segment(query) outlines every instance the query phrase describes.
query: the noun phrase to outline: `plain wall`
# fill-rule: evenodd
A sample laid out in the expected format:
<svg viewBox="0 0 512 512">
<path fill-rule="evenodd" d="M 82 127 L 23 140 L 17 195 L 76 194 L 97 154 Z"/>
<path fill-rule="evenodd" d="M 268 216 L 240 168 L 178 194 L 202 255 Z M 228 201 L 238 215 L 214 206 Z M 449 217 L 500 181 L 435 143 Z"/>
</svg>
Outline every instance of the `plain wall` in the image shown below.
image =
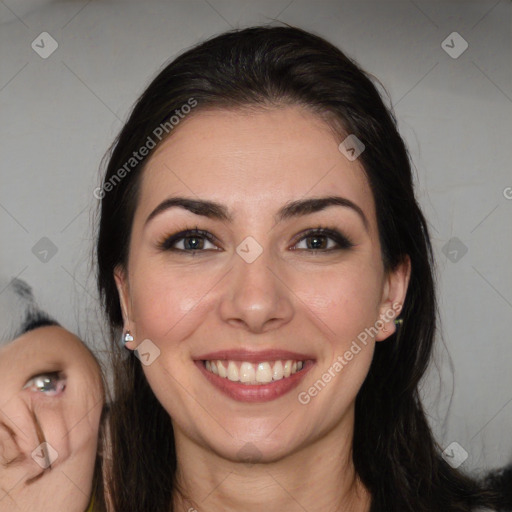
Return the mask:
<svg viewBox="0 0 512 512">
<path fill-rule="evenodd" d="M 512 135 L 511 1 L 469 1 L 289 1 L 182 0 L 178 1 L 80 1 L 6 0 L 0 3 L 0 144 L 1 148 L 0 215 L 1 237 L 0 268 L 3 275 L 20 277 L 32 285 L 41 303 L 69 329 L 80 334 L 101 355 L 103 344 L 98 315 L 94 278 L 91 268 L 94 213 L 98 203 L 92 193 L 99 183 L 100 160 L 116 136 L 136 98 L 164 63 L 195 43 L 229 29 L 270 22 L 273 17 L 324 36 L 356 60 L 385 85 L 416 169 L 417 193 L 431 227 L 438 266 L 439 294 L 444 342 L 437 349 L 438 372 L 434 367 L 425 383 L 424 394 L 431 422 L 442 449 L 455 440 L 470 454 L 465 464 L 469 469 L 502 465 L 512 459 L 512 350 L 510 330 L 512 315 Z M 469 46 L 457 59 L 445 52 L 441 43 L 456 31 Z M 46 51 L 50 41 L 40 33 L 48 32 L 59 46 L 48 58 L 43 58 L 30 46 L 44 38 Z M 452 52 L 461 50 L 462 39 L 447 40 Z"/>
</svg>

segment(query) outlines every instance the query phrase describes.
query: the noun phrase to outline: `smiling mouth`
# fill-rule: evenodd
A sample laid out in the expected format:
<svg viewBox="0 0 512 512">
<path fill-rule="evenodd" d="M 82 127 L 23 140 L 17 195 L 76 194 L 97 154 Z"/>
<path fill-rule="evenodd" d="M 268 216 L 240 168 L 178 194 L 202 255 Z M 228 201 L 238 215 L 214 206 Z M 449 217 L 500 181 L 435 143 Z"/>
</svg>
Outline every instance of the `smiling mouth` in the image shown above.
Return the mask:
<svg viewBox="0 0 512 512">
<path fill-rule="evenodd" d="M 287 360 L 265 361 L 254 363 L 244 361 L 228 360 L 203 360 L 202 363 L 207 371 L 222 378 L 228 379 L 229 381 L 249 385 L 262 385 L 286 379 L 299 372 L 303 371 L 305 361 L 295 360 Z"/>
</svg>

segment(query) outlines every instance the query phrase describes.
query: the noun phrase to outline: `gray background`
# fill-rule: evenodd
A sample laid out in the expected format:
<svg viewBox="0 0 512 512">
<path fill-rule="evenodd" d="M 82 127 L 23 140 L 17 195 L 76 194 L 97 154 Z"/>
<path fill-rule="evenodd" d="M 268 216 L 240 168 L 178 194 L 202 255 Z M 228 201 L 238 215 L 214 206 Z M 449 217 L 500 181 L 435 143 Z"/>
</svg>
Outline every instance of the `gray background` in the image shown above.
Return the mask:
<svg viewBox="0 0 512 512">
<path fill-rule="evenodd" d="M 470 454 L 463 466 L 471 469 L 503 465 L 512 458 L 512 394 L 510 321 L 512 317 L 512 149 L 511 1 L 462 1 L 327 1 L 284 0 L 266 1 L 196 0 L 167 2 L 0 0 L 0 144 L 1 148 L 0 225 L 1 233 L 0 268 L 3 275 L 21 277 L 33 286 L 41 303 L 69 329 L 80 334 L 102 356 L 103 344 L 91 263 L 94 217 L 97 204 L 92 191 L 98 186 L 100 162 L 135 100 L 160 67 L 179 52 L 205 38 L 232 28 L 279 20 L 311 30 L 331 40 L 385 85 L 414 162 L 420 201 L 431 226 L 437 259 L 443 335 L 437 350 L 437 369 L 433 366 L 423 390 L 432 425 L 443 450 L 455 440 Z M 49 33 L 59 46 L 49 57 L 50 39 L 43 32 Z M 469 47 L 454 59 L 463 48 L 465 40 Z"/>
</svg>

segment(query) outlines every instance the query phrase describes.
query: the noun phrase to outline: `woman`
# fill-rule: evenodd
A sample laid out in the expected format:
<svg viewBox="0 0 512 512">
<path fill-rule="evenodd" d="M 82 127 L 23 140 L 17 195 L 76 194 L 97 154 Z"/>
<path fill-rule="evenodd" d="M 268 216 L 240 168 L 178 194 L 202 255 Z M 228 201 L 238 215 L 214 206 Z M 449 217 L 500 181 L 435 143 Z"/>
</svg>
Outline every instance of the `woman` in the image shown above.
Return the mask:
<svg viewBox="0 0 512 512">
<path fill-rule="evenodd" d="M 142 94 L 112 149 L 103 184 L 94 194 L 102 199 L 97 248 L 98 284 L 112 332 L 115 400 L 112 410 L 112 463 L 107 484 L 113 511 L 252 510 L 323 511 L 470 511 L 491 501 L 471 478 L 445 462 L 431 432 L 419 398 L 418 385 L 430 361 L 437 319 L 432 252 L 427 224 L 415 199 L 408 154 L 393 119 L 368 76 L 337 48 L 317 36 L 293 27 L 257 27 L 225 33 L 187 51 L 165 67 Z M 120 336 L 130 354 L 117 344 Z"/>
<path fill-rule="evenodd" d="M 0 281 L 0 512 L 20 511 L 35 512 L 52 510 L 65 512 L 83 512 L 88 509 L 92 490 L 100 497 L 102 492 L 101 469 L 97 450 L 100 420 L 104 396 L 100 368 L 93 355 L 78 338 L 63 328 L 37 307 L 29 287 L 19 279 Z"/>
</svg>

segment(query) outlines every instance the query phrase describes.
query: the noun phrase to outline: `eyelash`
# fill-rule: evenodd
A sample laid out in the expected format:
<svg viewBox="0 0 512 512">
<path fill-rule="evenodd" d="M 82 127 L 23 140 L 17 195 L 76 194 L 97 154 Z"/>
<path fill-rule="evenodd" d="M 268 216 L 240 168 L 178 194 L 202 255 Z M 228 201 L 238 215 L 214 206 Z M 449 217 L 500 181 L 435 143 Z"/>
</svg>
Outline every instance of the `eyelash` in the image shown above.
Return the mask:
<svg viewBox="0 0 512 512">
<path fill-rule="evenodd" d="M 37 387 L 33 391 L 37 392 L 41 392 L 47 395 L 53 397 L 61 394 L 64 390 L 66 388 L 65 379 L 60 372 L 49 372 L 35 375 L 28 380 L 23 389 L 28 389 L 32 387 Z M 55 387 L 59 388 L 55 391 L 52 391 L 51 394 L 40 389 L 43 381 L 41 380 L 38 385 L 35 382 L 40 379 L 43 379 L 45 385 L 52 380 L 53 382 L 57 381 Z"/>
<path fill-rule="evenodd" d="M 159 250 L 165 251 L 169 251 L 185 253 L 189 253 L 193 256 L 198 253 L 204 251 L 203 249 L 193 250 L 177 249 L 173 246 L 179 241 L 188 238 L 199 238 L 203 237 L 213 244 L 215 244 L 216 238 L 209 232 L 200 229 L 196 226 L 195 228 L 188 228 L 175 234 L 166 236 L 156 244 Z M 312 253 L 327 253 L 336 250 L 347 250 L 351 248 L 355 245 L 348 237 L 340 233 L 337 229 L 319 226 L 316 228 L 312 228 L 302 233 L 295 245 L 307 238 L 314 236 L 328 237 L 335 241 L 339 247 L 327 249 L 299 249 Z"/>
</svg>

